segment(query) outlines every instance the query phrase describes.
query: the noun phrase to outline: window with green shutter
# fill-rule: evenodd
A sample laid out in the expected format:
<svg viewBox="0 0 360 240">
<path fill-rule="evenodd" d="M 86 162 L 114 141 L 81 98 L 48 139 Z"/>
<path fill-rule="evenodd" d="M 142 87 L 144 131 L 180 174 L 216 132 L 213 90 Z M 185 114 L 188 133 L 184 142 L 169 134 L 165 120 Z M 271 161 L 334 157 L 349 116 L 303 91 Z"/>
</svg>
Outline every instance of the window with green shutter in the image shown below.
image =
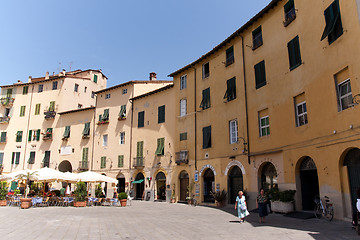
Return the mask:
<svg viewBox="0 0 360 240">
<path fill-rule="evenodd" d="M 144 127 L 144 111 L 140 111 L 142 112 L 138 112 L 138 128 Z"/>
<path fill-rule="evenodd" d="M 70 126 L 66 126 L 65 129 L 63 136 L 63 139 L 69 138 L 70 136 Z"/>
<path fill-rule="evenodd" d="M 155 154 L 159 156 L 160 155 L 164 155 L 164 146 L 165 138 L 160 138 L 158 139 L 157 140 L 157 148 Z"/>
<path fill-rule="evenodd" d="M 143 157 L 143 148 L 144 142 L 143 141 L 139 141 L 138 143 L 137 141 L 137 157 Z"/>
<path fill-rule="evenodd" d="M 187 139 L 187 132 L 183 132 L 185 133 L 180 133 L 180 141 L 188 140 Z"/>
<path fill-rule="evenodd" d="M 234 50 L 232 45 L 231 47 L 226 50 L 226 64 L 224 65 L 228 66 L 232 64 L 233 62 L 234 64 Z"/>
<path fill-rule="evenodd" d="M 339 2 L 340 1 L 336 0 L 324 11 L 326 25 L 321 38 L 321 41 L 328 37 L 328 41 L 330 45 L 332 43 L 343 34 L 343 30 L 340 11 Z"/>
<path fill-rule="evenodd" d="M 43 161 L 43 167 L 50 167 L 50 153 L 52 152 L 48 151 L 45 151 L 45 153 Z"/>
<path fill-rule="evenodd" d="M 265 66 L 265 62 L 264 60 L 254 66 L 255 72 L 255 77 L 256 89 L 260 88 L 266 85 L 266 77 Z"/>
<path fill-rule="evenodd" d="M 262 30 L 261 26 L 260 26 L 252 32 L 253 41 L 253 45 L 252 49 L 254 50 L 263 45 Z"/>
<path fill-rule="evenodd" d="M 202 100 L 200 106 L 203 110 L 210 108 L 210 88 L 209 88 L 202 90 Z"/>
<path fill-rule="evenodd" d="M 164 123 L 165 121 L 165 105 L 161 106 L 159 106 L 158 109 L 158 123 Z"/>
<path fill-rule="evenodd" d="M 29 143 L 32 139 L 32 130 L 29 130 L 28 137 L 28 141 Z"/>
<path fill-rule="evenodd" d="M 204 127 L 203 130 L 203 149 L 206 149 L 211 147 L 211 126 L 207 126 L 209 127 Z"/>
<path fill-rule="evenodd" d="M 236 99 L 236 79 L 234 76 L 234 78 L 227 80 L 227 88 L 226 92 L 224 96 L 224 99 L 227 99 L 225 100 L 230 101 Z"/>
<path fill-rule="evenodd" d="M 120 119 L 125 119 L 126 117 L 126 105 L 122 105 L 120 109 L 119 118 Z"/>
<path fill-rule="evenodd" d="M 104 157 L 101 157 L 101 166 L 99 167 L 103 168 L 106 168 L 106 156 L 102 156 Z"/>
<path fill-rule="evenodd" d="M 39 129 L 37 129 L 36 132 L 36 141 L 39 141 L 40 139 L 40 134 L 41 130 Z"/>
<path fill-rule="evenodd" d="M 118 158 L 118 168 L 122 168 L 124 165 L 124 155 L 119 155 Z"/>
<path fill-rule="evenodd" d="M 16 142 L 22 142 L 23 131 L 17 131 L 16 138 Z"/>
<path fill-rule="evenodd" d="M 35 162 L 35 156 L 36 152 L 35 151 L 31 151 L 30 154 L 28 162 L 30 164 L 34 164 Z"/>
<path fill-rule="evenodd" d="M 0 152 L 0 166 L 4 165 L 3 164 L 4 153 L 2 152 Z"/>
<path fill-rule="evenodd" d="M 88 152 L 89 148 L 83 148 L 82 161 L 88 161 Z"/>
<path fill-rule="evenodd" d="M 7 98 L 11 98 L 12 96 L 13 89 L 11 88 L 6 90 L 8 91 L 7 92 L 6 96 Z"/>
<path fill-rule="evenodd" d="M 98 76 L 94 74 L 93 82 L 94 81 L 96 84 L 97 82 Z"/>
<path fill-rule="evenodd" d="M 1 136 L 0 141 L 1 143 L 5 143 L 6 141 L 7 132 L 1 132 Z"/>
<path fill-rule="evenodd" d="M 108 121 L 109 119 L 109 109 L 104 109 L 104 112 L 101 119 L 103 121 Z"/>
<path fill-rule="evenodd" d="M 40 114 L 40 110 L 41 104 L 39 103 L 40 104 L 36 104 L 35 107 L 35 115 L 39 115 Z"/>
<path fill-rule="evenodd" d="M 301 55 L 300 51 L 299 38 L 297 35 L 295 38 L 291 40 L 288 44 L 288 49 L 289 59 L 290 71 L 294 69 L 302 64 Z"/>
<path fill-rule="evenodd" d="M 23 93 L 21 94 L 25 95 L 28 94 L 28 86 L 24 86 L 23 89 Z"/>
<path fill-rule="evenodd" d="M 50 103 L 49 110 L 50 111 L 55 111 L 55 101 L 51 101 Z"/>
<path fill-rule="evenodd" d="M 20 117 L 22 117 L 26 114 L 25 113 L 26 106 L 21 106 L 20 111 Z"/>
<path fill-rule="evenodd" d="M 90 122 L 86 122 L 88 123 L 85 123 L 83 131 L 82 135 L 83 133 L 83 136 L 89 136 L 90 134 Z"/>
<path fill-rule="evenodd" d="M 11 164 L 16 164 L 17 166 L 20 162 L 20 152 L 12 152 L 12 159 Z"/>
<path fill-rule="evenodd" d="M 294 0 L 289 0 L 284 6 L 285 19 L 284 24 L 285 27 L 289 25 L 296 17 L 296 13 L 295 9 Z"/>
</svg>

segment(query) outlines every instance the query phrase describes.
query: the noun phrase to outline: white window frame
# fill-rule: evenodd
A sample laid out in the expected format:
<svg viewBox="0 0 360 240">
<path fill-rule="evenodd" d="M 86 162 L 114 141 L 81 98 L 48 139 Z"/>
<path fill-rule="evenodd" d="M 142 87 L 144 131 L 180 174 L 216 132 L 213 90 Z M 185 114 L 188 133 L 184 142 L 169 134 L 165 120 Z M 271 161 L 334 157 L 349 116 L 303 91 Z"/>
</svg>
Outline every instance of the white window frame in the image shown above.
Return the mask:
<svg viewBox="0 0 360 240">
<path fill-rule="evenodd" d="M 186 116 L 187 114 L 187 100 L 185 99 L 181 99 L 180 102 L 180 117 Z"/>
<path fill-rule="evenodd" d="M 127 89 L 123 89 L 122 92 L 123 96 L 125 94 L 127 94 Z"/>
<path fill-rule="evenodd" d="M 229 132 L 230 140 L 230 144 L 233 144 L 238 142 L 238 127 L 237 120 L 235 119 L 230 121 L 229 122 Z"/>
<path fill-rule="evenodd" d="M 103 145 L 102 143 L 103 147 L 107 147 L 108 145 L 108 134 L 104 134 L 103 137 Z"/>
<path fill-rule="evenodd" d="M 350 85 L 350 89 L 351 89 L 351 87 L 350 78 L 346 79 L 346 80 L 342 82 L 337 85 L 338 89 L 338 94 L 340 107 L 340 111 L 342 111 L 350 107 L 349 105 L 347 108 L 343 109 L 342 104 L 342 100 L 350 96 L 352 97 L 352 90 L 350 90 L 351 91 L 342 96 L 341 93 L 341 86 L 347 84 L 349 84 Z"/>
<path fill-rule="evenodd" d="M 120 144 L 125 144 L 125 132 L 120 132 Z"/>
<path fill-rule="evenodd" d="M 269 128 L 270 131 L 270 121 L 268 125 L 266 125 L 262 126 L 261 121 L 262 119 L 266 119 L 267 117 L 269 120 L 269 115 L 266 116 L 262 117 L 259 119 L 260 136 L 260 137 L 267 136 L 271 135 L 269 134 L 271 133 L 264 135 L 262 134 L 262 130 L 266 128 Z"/>
<path fill-rule="evenodd" d="M 304 109 L 303 105 L 307 106 L 306 105 L 306 101 L 304 101 L 297 104 L 296 105 L 296 119 L 298 128 L 300 126 L 306 125 L 308 123 L 307 116 L 307 108 L 306 106 L 306 111 L 304 111 Z M 303 112 L 301 113 L 299 113 L 298 108 L 300 106 L 302 106 Z M 301 119 L 302 118 L 304 119 L 303 124 L 300 125 L 300 120 L 298 119 Z M 305 120 L 305 115 L 306 117 L 306 123 Z"/>
<path fill-rule="evenodd" d="M 108 93 L 105 95 L 105 99 L 110 99 L 111 95 L 112 94 Z"/>
<path fill-rule="evenodd" d="M 180 77 L 180 90 L 188 88 L 187 87 L 187 75 L 186 74 Z"/>
</svg>

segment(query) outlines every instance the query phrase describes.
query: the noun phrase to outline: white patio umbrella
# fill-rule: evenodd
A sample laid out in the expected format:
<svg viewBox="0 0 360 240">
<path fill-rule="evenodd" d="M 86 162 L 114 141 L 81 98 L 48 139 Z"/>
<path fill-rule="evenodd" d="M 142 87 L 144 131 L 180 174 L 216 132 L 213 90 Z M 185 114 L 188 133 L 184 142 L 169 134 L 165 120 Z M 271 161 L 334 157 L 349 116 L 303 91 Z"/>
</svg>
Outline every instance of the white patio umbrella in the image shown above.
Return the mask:
<svg viewBox="0 0 360 240">
<path fill-rule="evenodd" d="M 114 183 L 118 182 L 114 179 L 100 174 L 95 172 L 90 171 L 86 171 L 78 174 L 78 178 L 80 181 L 87 182 L 95 182 L 93 183 L 100 182 L 107 182 Z"/>
<path fill-rule="evenodd" d="M 49 182 L 58 181 L 58 180 L 63 178 L 63 173 L 54 169 L 48 168 L 49 167 L 46 167 L 36 170 L 37 174 L 38 181 Z"/>
<path fill-rule="evenodd" d="M 26 176 L 29 176 L 30 180 L 38 180 L 37 172 L 33 170 L 26 169 L 15 172 L 14 172 L 7 174 L 3 175 L 10 180 L 26 180 Z"/>
<path fill-rule="evenodd" d="M 11 179 L 11 178 L 5 175 L 0 175 L 0 181 L 6 181 Z"/>
<path fill-rule="evenodd" d="M 74 183 L 79 181 L 77 174 L 69 172 L 64 172 L 66 173 L 62 173 L 62 175 L 61 179 L 58 180 L 60 181 L 70 183 Z"/>
</svg>

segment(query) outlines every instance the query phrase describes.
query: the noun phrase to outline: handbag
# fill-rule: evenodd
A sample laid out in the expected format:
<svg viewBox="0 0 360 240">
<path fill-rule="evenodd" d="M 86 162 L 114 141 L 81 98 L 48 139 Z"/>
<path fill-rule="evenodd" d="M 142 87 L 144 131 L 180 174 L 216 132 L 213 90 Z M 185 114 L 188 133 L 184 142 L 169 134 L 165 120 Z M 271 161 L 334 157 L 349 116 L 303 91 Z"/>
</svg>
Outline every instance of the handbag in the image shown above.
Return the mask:
<svg viewBox="0 0 360 240">
<path fill-rule="evenodd" d="M 245 204 L 241 204 L 240 207 L 241 210 L 243 211 L 247 210 L 246 205 Z"/>
</svg>

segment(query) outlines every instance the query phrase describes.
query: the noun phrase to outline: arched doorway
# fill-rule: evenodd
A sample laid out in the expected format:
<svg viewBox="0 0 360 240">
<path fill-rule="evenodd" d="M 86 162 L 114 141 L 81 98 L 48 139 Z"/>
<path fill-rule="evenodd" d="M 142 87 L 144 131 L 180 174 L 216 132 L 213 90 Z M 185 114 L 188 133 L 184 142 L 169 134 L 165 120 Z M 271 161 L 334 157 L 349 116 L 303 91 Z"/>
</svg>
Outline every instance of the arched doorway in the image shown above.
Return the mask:
<svg viewBox="0 0 360 240">
<path fill-rule="evenodd" d="M 357 191 L 360 187 L 360 149 L 356 148 L 351 150 L 346 154 L 343 166 L 347 166 L 349 182 L 350 192 L 351 196 L 352 212 L 356 212 Z"/>
<path fill-rule="evenodd" d="M 308 157 L 306 157 L 301 161 L 300 168 L 300 179 L 301 189 L 302 209 L 305 210 L 313 210 L 315 205 L 314 200 L 315 196 L 319 195 L 319 189 L 318 176 L 317 169 L 315 163 L 312 158 Z"/>
<path fill-rule="evenodd" d="M 272 163 L 268 162 L 266 162 L 261 169 L 260 183 L 260 187 L 264 189 L 266 191 L 270 190 L 270 189 L 278 186 L 278 181 L 277 172 L 275 167 Z"/>
<path fill-rule="evenodd" d="M 228 177 L 228 187 L 229 199 L 229 203 L 234 204 L 239 191 L 241 190 L 242 192 L 243 188 L 243 175 L 241 170 L 238 166 L 234 166 L 230 171 Z"/>
<path fill-rule="evenodd" d="M 117 177 L 118 182 L 117 185 L 117 191 L 118 193 L 123 192 L 125 192 L 125 176 L 123 174 L 119 173 Z"/>
<path fill-rule="evenodd" d="M 136 176 L 135 181 L 133 181 L 133 184 L 135 188 L 135 195 L 136 193 L 135 198 L 141 200 L 142 200 L 144 192 L 144 175 L 142 173 L 138 173 Z"/>
<path fill-rule="evenodd" d="M 188 174 L 185 170 L 181 172 L 179 176 L 180 186 L 180 196 L 179 200 L 182 201 L 186 201 L 187 193 L 188 189 L 187 189 L 189 185 L 189 176 Z"/>
<path fill-rule="evenodd" d="M 62 161 L 58 166 L 58 170 L 61 172 L 72 172 L 72 166 L 70 162 L 66 160 Z M 71 191 L 71 185 L 70 183 L 62 182 L 62 187 L 66 189 L 66 193 L 72 192 Z"/>
<path fill-rule="evenodd" d="M 164 173 L 163 172 L 159 172 L 156 176 L 156 181 L 157 199 L 160 200 L 166 200 L 166 177 Z"/>
<path fill-rule="evenodd" d="M 204 202 L 207 203 L 214 203 L 215 201 L 212 195 L 211 196 L 211 192 L 215 192 L 215 183 L 214 174 L 213 172 L 209 167 L 205 172 L 203 176 L 204 191 L 203 196 L 204 194 Z"/>
</svg>

